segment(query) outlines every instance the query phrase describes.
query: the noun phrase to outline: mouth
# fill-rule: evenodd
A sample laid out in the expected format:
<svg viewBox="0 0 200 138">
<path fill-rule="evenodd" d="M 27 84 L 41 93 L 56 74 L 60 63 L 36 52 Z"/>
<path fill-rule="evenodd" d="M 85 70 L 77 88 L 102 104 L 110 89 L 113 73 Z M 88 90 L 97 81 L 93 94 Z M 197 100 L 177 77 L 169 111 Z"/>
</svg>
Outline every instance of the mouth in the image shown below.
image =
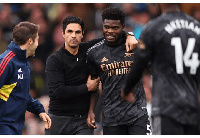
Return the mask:
<svg viewBox="0 0 200 138">
<path fill-rule="evenodd" d="M 116 38 L 112 35 L 106 35 L 107 40 L 114 40 Z"/>
<path fill-rule="evenodd" d="M 75 39 L 72 39 L 71 42 L 73 44 L 77 44 L 79 42 Z"/>
</svg>

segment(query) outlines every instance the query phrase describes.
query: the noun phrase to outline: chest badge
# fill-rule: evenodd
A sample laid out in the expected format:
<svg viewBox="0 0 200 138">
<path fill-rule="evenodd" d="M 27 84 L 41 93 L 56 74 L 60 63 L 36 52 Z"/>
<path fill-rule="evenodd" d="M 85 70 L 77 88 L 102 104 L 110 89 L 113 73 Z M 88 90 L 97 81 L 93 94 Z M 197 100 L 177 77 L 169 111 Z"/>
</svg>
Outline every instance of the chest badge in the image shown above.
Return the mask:
<svg viewBox="0 0 200 138">
<path fill-rule="evenodd" d="M 101 60 L 101 62 L 105 62 L 109 60 L 105 57 Z"/>
<path fill-rule="evenodd" d="M 123 57 L 131 57 L 132 54 L 135 54 L 133 53 L 125 53 L 125 56 Z"/>
<path fill-rule="evenodd" d="M 18 79 L 23 79 L 22 69 L 20 69 L 22 68 L 18 69 Z"/>
</svg>

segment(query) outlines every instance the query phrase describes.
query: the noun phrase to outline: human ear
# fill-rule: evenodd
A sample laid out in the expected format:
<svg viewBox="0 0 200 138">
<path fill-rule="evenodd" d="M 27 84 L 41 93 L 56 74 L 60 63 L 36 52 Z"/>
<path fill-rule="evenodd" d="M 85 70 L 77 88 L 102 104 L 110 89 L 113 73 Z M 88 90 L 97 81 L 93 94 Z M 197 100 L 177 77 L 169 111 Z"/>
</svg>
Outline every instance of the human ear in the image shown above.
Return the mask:
<svg viewBox="0 0 200 138">
<path fill-rule="evenodd" d="M 65 37 L 65 32 L 62 31 L 62 35 L 64 39 Z"/>
<path fill-rule="evenodd" d="M 122 28 L 123 30 L 125 26 L 125 25 L 123 23 Z"/>
<path fill-rule="evenodd" d="M 27 42 L 28 42 L 29 45 L 32 45 L 33 43 L 33 39 L 31 38 L 29 38 Z"/>
</svg>

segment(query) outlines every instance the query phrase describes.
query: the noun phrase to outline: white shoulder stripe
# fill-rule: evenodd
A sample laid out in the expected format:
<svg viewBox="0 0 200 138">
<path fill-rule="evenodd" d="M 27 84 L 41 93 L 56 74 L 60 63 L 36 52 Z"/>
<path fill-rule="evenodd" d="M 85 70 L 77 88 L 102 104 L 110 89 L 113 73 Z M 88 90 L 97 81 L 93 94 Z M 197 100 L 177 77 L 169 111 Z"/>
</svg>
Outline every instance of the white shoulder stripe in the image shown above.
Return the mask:
<svg viewBox="0 0 200 138">
<path fill-rule="evenodd" d="M 103 44 L 105 40 L 104 38 L 102 41 L 101 39 L 101 41 L 97 43 L 93 46 L 87 50 L 86 54 L 88 55 L 89 52 L 93 49 Z"/>
</svg>

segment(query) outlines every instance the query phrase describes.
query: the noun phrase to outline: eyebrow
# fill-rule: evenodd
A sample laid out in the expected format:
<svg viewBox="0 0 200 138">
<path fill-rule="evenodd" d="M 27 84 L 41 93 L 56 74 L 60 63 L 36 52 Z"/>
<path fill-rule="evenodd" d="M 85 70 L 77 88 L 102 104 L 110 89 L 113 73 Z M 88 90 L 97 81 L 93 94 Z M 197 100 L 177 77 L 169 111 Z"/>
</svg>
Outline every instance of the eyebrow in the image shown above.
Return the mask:
<svg viewBox="0 0 200 138">
<path fill-rule="evenodd" d="M 66 30 L 69 32 L 74 32 L 70 29 Z"/>
<path fill-rule="evenodd" d="M 117 25 L 112 26 L 104 24 L 103 26 L 109 27 L 112 28 L 116 27 L 120 27 L 121 26 Z"/>
<path fill-rule="evenodd" d="M 71 29 L 66 30 L 69 31 L 69 30 L 72 31 L 74 30 Z M 78 30 L 75 31 L 82 31 L 78 29 Z"/>
<path fill-rule="evenodd" d="M 82 30 L 78 30 L 74 31 L 70 29 L 66 30 L 68 32 L 73 32 L 80 33 L 81 31 Z"/>
<path fill-rule="evenodd" d="M 81 32 L 81 30 L 76 30 L 78 31 L 74 31 L 77 32 Z"/>
</svg>

